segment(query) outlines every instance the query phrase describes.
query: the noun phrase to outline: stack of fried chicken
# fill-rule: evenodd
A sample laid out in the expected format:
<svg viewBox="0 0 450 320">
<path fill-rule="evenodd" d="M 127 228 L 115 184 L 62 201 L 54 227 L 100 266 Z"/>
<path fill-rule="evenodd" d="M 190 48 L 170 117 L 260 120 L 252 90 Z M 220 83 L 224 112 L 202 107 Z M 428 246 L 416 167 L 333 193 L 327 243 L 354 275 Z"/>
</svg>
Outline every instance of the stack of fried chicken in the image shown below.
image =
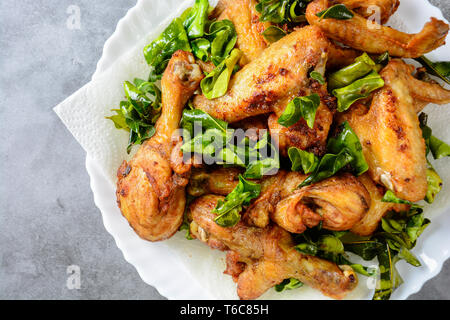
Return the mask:
<svg viewBox="0 0 450 320">
<path fill-rule="evenodd" d="M 256 0 L 222 0 L 211 14 L 218 19 L 230 19 L 234 24 L 238 35 L 237 46 L 244 54 L 240 69 L 231 79 L 228 92 L 220 98 L 209 100 L 197 90 L 207 64 L 196 61 L 190 52 L 178 51 L 173 55 L 162 78 L 162 113 L 156 125 L 156 134 L 142 145 L 131 161 L 123 163 L 118 171 L 117 200 L 122 213 L 140 237 L 150 241 L 164 240 L 176 233 L 183 221 L 187 193 L 197 198 L 189 206 L 190 229 L 193 236 L 212 248 L 227 251 L 227 272 L 236 282 L 240 299 L 255 299 L 270 288 L 288 278 L 295 278 L 333 298 L 341 299 L 357 285 L 357 277 L 353 270 L 295 250 L 292 234 L 299 234 L 320 224 L 326 229 L 336 231 L 350 230 L 355 234 L 367 236 L 373 233 L 386 212 L 406 210 L 408 205 L 381 202 L 386 189 L 392 190 L 399 198 L 413 202 L 424 199 L 427 190 L 426 169 L 426 148 L 417 114 L 429 103 L 445 104 L 450 102 L 450 92 L 435 82 L 419 80 L 414 66 L 406 64 L 401 58 L 416 58 L 443 45 L 449 29 L 448 24 L 433 18 L 418 34 L 407 34 L 383 25 L 396 10 L 399 0 L 314 0 L 307 6 L 306 17 L 309 25 L 299 26 L 279 41 L 269 44 L 261 34 L 271 23 L 261 21 L 255 8 Z M 183 109 L 191 97 L 194 106 L 216 118 L 243 128 L 268 129 L 276 138 L 281 155 L 286 156 L 288 148 L 295 147 L 322 156 L 334 122 L 347 121 L 361 141 L 364 156 L 369 166 L 368 172 L 358 177 L 348 173 L 342 173 L 315 184 L 297 189 L 307 176 L 298 172 L 282 171 L 261 180 L 262 192 L 242 214 L 242 220 L 234 227 L 224 228 L 215 223 L 213 208 L 236 187 L 241 170 L 234 168 L 211 168 L 184 162 L 179 149 L 181 138 L 173 134 L 179 127 Z M 336 70 L 353 62 L 363 52 L 375 55 L 388 52 L 393 59 L 379 72 L 386 84 L 370 97 L 354 104 L 347 112 L 339 113 L 336 109 L 336 99 L 327 91 L 327 85 L 309 78 L 310 71 Z M 294 97 L 317 93 L 321 99 L 313 129 L 309 128 L 304 118 L 288 128 L 280 125 L 277 120 Z M 320 19 L 316 14 L 337 3 L 343 3 L 356 14 L 350 20 Z M 368 6 L 377 5 L 381 11 L 381 26 L 368 20 Z"/>
</svg>

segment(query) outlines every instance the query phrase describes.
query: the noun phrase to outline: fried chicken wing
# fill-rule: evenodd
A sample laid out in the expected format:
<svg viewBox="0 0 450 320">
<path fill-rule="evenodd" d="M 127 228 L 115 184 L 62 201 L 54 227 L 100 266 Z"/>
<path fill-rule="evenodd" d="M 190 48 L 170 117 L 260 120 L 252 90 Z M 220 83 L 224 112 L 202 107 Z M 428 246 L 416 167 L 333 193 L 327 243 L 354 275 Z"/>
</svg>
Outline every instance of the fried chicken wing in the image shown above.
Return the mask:
<svg viewBox="0 0 450 320">
<path fill-rule="evenodd" d="M 308 5 L 306 13 L 306 18 L 311 25 L 319 26 L 328 37 L 340 42 L 355 49 L 374 54 L 380 54 L 387 51 L 393 57 L 416 58 L 441 46 L 445 43 L 445 39 L 449 30 L 449 26 L 443 21 L 432 18 L 424 27 L 422 31 L 416 34 L 407 34 L 388 27 L 376 24 L 376 22 L 370 22 L 363 17 L 357 14 L 351 19 L 346 20 L 326 19 L 320 19 L 316 14 L 328 8 L 331 2 L 327 0 L 316 0 Z"/>
<path fill-rule="evenodd" d="M 410 207 L 408 205 L 383 202 L 381 200 L 383 197 L 385 192 L 384 188 L 381 188 L 376 185 L 367 173 L 357 178 L 362 183 L 363 183 L 370 195 L 371 202 L 369 211 L 364 215 L 364 217 L 351 228 L 351 232 L 352 232 L 361 236 L 368 236 L 372 234 L 378 227 L 383 216 L 390 211 L 397 211 L 395 212 L 407 211 Z"/>
<path fill-rule="evenodd" d="M 302 233 L 308 228 L 316 227 L 321 221 L 323 228 L 330 230 L 337 231 L 349 230 L 366 214 L 369 209 L 371 201 L 369 193 L 364 186 L 352 174 L 343 174 L 339 176 L 335 176 L 313 185 L 301 188 L 282 200 L 278 203 L 275 210 L 271 215 L 272 220 L 284 229 L 292 233 Z"/>
<path fill-rule="evenodd" d="M 262 52 L 267 48 L 268 44 L 261 33 L 272 24 L 260 21 L 260 15 L 255 8 L 257 1 L 255 0 L 223 0 L 221 5 L 224 9 L 218 19 L 220 20 L 225 19 L 231 20 L 235 25 L 237 36 L 237 47 L 244 52 L 244 64 L 245 64 L 259 57 Z"/>
<path fill-rule="evenodd" d="M 327 63 L 327 70 L 333 70 L 345 67 L 353 63 L 356 58 L 361 55 L 361 52 L 350 48 L 344 48 L 330 41 L 329 46 L 328 56 Z"/>
<path fill-rule="evenodd" d="M 334 2 L 337 2 L 343 4 L 348 8 L 356 12 L 360 15 L 366 18 L 370 17 L 375 13 L 372 8 L 376 7 L 379 11 L 381 21 L 381 24 L 385 24 L 389 19 L 396 11 L 400 4 L 400 0 L 338 0 Z"/>
<path fill-rule="evenodd" d="M 144 143 L 130 162 L 124 162 L 118 171 L 117 196 L 117 201 L 122 213 L 139 236 L 144 239 L 151 241 L 160 241 L 168 238 L 175 233 L 182 222 L 185 205 L 185 195 L 184 186 L 188 183 L 185 178 L 173 172 L 170 161 L 170 157 L 173 146 L 172 135 L 178 128 L 184 106 L 189 98 L 198 87 L 203 76 L 199 68 L 194 62 L 194 58 L 190 52 L 177 51 L 170 61 L 162 79 L 162 113 L 157 122 L 155 135 Z"/>
<path fill-rule="evenodd" d="M 204 236 L 202 240 L 208 244 L 220 242 L 229 250 L 233 252 L 228 259 L 227 273 L 233 275 L 237 282 L 238 294 L 241 299 L 256 299 L 270 288 L 288 278 L 295 278 L 331 297 L 338 299 L 342 298 L 356 286 L 357 282 L 356 274 L 349 270 L 343 271 L 335 264 L 316 257 L 302 254 L 294 248 L 292 239 L 288 232 L 276 226 L 269 226 L 265 228 L 248 227 L 242 222 L 231 228 L 224 228 L 217 225 L 214 221 L 215 215 L 211 212 L 222 197 L 209 195 L 197 199 L 190 205 L 190 212 L 197 229 L 201 229 Z M 240 262 L 246 265 L 235 265 Z"/>
<path fill-rule="evenodd" d="M 203 95 L 196 96 L 194 100 L 195 108 L 200 109 L 219 119 L 232 123 L 249 117 L 272 112 L 280 99 L 290 95 L 296 95 L 302 87 L 307 87 L 309 83 L 309 72 L 317 66 L 326 62 L 326 54 L 329 42 L 318 27 L 308 26 L 291 33 L 273 44 L 268 48 L 256 59 L 245 66 L 231 79 L 228 92 L 225 96 L 210 101 Z"/>
<path fill-rule="evenodd" d="M 417 115 L 413 107 L 414 103 L 408 85 L 402 77 L 404 64 L 401 60 L 393 59 L 380 73 L 385 82 L 385 86 L 375 93 L 370 110 L 366 114 L 366 108 L 360 105 L 353 107 L 350 112 L 342 117 L 347 120 L 361 141 L 364 155 L 369 166 L 369 174 L 375 182 L 383 184 L 389 189 L 395 192 L 397 196 L 403 199 L 415 202 L 424 199 L 427 189 L 425 144 Z"/>
</svg>

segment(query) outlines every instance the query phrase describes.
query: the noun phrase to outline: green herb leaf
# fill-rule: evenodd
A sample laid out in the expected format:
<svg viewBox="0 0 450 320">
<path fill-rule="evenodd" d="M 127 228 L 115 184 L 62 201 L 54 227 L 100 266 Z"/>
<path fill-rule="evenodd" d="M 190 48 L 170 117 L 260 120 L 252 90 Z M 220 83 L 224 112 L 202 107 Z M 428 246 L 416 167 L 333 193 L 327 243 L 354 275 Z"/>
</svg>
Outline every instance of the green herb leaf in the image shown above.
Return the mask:
<svg viewBox="0 0 450 320">
<path fill-rule="evenodd" d="M 316 256 L 314 255 L 317 255 L 319 249 L 318 249 L 317 245 L 310 243 L 302 243 L 297 245 L 296 244 L 295 249 L 298 251 L 304 254 Z"/>
<path fill-rule="evenodd" d="M 291 102 L 287 105 L 285 110 L 278 120 L 278 123 L 286 127 L 290 127 L 296 123 L 302 118 L 306 120 L 308 127 L 313 128 L 315 120 L 316 112 L 320 104 L 320 98 L 318 94 L 315 93 L 308 96 L 294 98 Z"/>
<path fill-rule="evenodd" d="M 296 279 L 292 278 L 288 279 L 285 279 L 284 281 L 277 285 L 275 287 L 276 292 L 282 292 L 286 290 L 291 290 L 302 287 L 303 285 L 303 283 Z"/>
<path fill-rule="evenodd" d="M 372 300 L 389 300 L 392 293 L 403 281 L 399 275 L 395 267 L 395 261 L 389 246 L 386 242 L 383 247 L 379 252 L 377 256 L 378 257 L 380 272 L 380 278 L 377 282 L 377 286 Z"/>
<path fill-rule="evenodd" d="M 324 19 L 328 19 L 333 18 L 331 19 L 346 20 L 351 19 L 355 16 L 354 15 L 344 4 L 336 4 L 338 5 L 334 5 L 327 9 L 316 14 L 321 20 Z"/>
<path fill-rule="evenodd" d="M 377 69 L 376 64 L 370 57 L 366 52 L 364 54 L 356 58 L 354 63 L 337 71 L 333 73 L 328 76 L 328 88 L 331 90 L 348 86 L 355 81 L 367 75 L 371 72 Z"/>
<path fill-rule="evenodd" d="M 211 61 L 217 66 L 225 60 L 229 56 L 236 44 L 237 40 L 237 34 L 234 25 L 230 20 L 225 19 L 218 21 L 214 22 L 210 25 L 209 32 L 207 37 L 211 44 Z"/>
<path fill-rule="evenodd" d="M 450 61 L 434 62 L 430 60 L 424 56 L 414 59 L 419 62 L 426 68 L 429 73 L 438 77 L 444 81 L 448 84 L 450 84 Z"/>
<path fill-rule="evenodd" d="M 384 86 L 384 81 L 381 77 L 376 71 L 372 71 L 372 72 L 363 78 L 358 80 L 347 86 L 332 91 L 333 95 L 338 99 L 338 111 L 341 112 L 346 111 L 352 104 L 358 100 L 369 97 L 370 93 Z"/>
<path fill-rule="evenodd" d="M 317 167 L 319 163 L 319 159 L 312 153 L 293 147 L 288 149 L 288 156 L 291 161 L 292 165 L 291 170 L 294 171 L 300 171 L 300 168 L 306 174 L 313 172 Z"/>
<path fill-rule="evenodd" d="M 331 235 L 324 235 L 322 236 L 321 236 L 318 242 L 318 246 L 319 250 L 329 253 L 337 254 L 341 254 L 344 253 L 344 246 L 342 242 L 336 237 Z"/>
<path fill-rule="evenodd" d="M 218 98 L 226 94 L 231 76 L 235 67 L 239 60 L 242 56 L 242 52 L 238 49 L 234 49 L 229 56 L 201 81 L 201 87 L 202 91 L 206 98 L 211 99 Z"/>
<path fill-rule="evenodd" d="M 175 18 L 172 22 L 163 32 L 159 37 L 144 48 L 144 55 L 148 64 L 152 69 L 150 78 L 151 80 L 160 79 L 169 61 L 174 53 L 179 50 L 191 51 L 190 43 L 181 18 Z"/>
<path fill-rule="evenodd" d="M 193 136 L 194 132 L 194 128 L 195 124 L 199 124 L 202 130 L 212 129 L 216 129 L 225 132 L 228 130 L 228 123 L 224 121 L 215 118 L 211 116 L 207 113 L 198 109 L 188 110 L 184 109 L 182 119 L 180 125 L 182 128 L 186 130 Z"/>
<path fill-rule="evenodd" d="M 271 43 L 272 43 L 276 42 L 288 34 L 282 29 L 276 26 L 271 26 L 264 30 L 264 31 L 262 34 L 267 41 Z"/>
<path fill-rule="evenodd" d="M 401 199 L 397 197 L 393 191 L 389 190 L 388 189 L 382 199 L 382 203 L 383 202 L 393 203 L 410 205 L 412 206 L 419 207 L 410 201 Z"/>
<path fill-rule="evenodd" d="M 236 225 L 240 220 L 240 213 L 242 210 L 242 206 L 249 205 L 251 200 L 258 197 L 261 191 L 261 185 L 246 180 L 239 174 L 239 183 L 235 188 L 223 201 L 219 201 L 216 207 L 212 212 L 217 214 L 219 216 L 214 220 L 217 224 L 223 227 L 232 227 Z"/>
<path fill-rule="evenodd" d="M 256 4 L 256 9 L 261 15 L 260 20 L 266 22 L 271 22 L 277 24 L 282 24 L 290 22 L 297 23 L 306 21 L 305 14 L 306 8 L 308 4 L 312 0 L 261 0 Z"/>
<path fill-rule="evenodd" d="M 190 39 L 198 38 L 203 36 L 205 32 L 205 25 L 208 17 L 209 1 L 207 0 L 195 0 L 194 6 L 190 9 L 184 22 L 184 27 L 186 28 L 187 34 Z"/>
<path fill-rule="evenodd" d="M 337 153 L 344 149 L 346 149 L 353 158 L 351 165 L 354 170 L 356 175 L 360 175 L 367 171 L 369 167 L 366 161 L 362 151 L 362 146 L 358 137 L 355 133 L 350 126 L 346 120 L 340 127 L 340 132 L 338 136 L 334 138 L 329 139 L 328 146 L 328 150 L 333 153 Z"/>
<path fill-rule="evenodd" d="M 354 160 L 353 156 L 344 148 L 339 154 L 327 154 L 320 160 L 319 164 L 313 174 L 307 177 L 299 186 L 299 188 L 321 181 L 330 177 L 334 175 L 343 168 Z"/>
<path fill-rule="evenodd" d="M 205 62 L 207 62 L 209 58 L 209 53 L 211 46 L 210 41 L 204 38 L 201 38 L 191 41 L 192 50 L 195 56 L 199 59 Z"/>
<path fill-rule="evenodd" d="M 449 145 L 441 140 L 432 135 L 430 138 L 429 143 L 429 147 L 433 155 L 434 159 L 439 159 L 450 156 L 450 145 Z"/>
<path fill-rule="evenodd" d="M 440 177 L 436 171 L 431 167 L 430 166 L 427 170 L 427 181 L 428 187 L 425 199 L 426 202 L 430 204 L 434 202 L 436 195 L 441 191 L 443 183 L 442 179 Z"/>
<path fill-rule="evenodd" d="M 326 82 L 322 74 L 316 71 L 312 71 L 310 74 L 310 77 L 315 80 L 319 82 L 322 85 L 324 85 Z"/>
</svg>

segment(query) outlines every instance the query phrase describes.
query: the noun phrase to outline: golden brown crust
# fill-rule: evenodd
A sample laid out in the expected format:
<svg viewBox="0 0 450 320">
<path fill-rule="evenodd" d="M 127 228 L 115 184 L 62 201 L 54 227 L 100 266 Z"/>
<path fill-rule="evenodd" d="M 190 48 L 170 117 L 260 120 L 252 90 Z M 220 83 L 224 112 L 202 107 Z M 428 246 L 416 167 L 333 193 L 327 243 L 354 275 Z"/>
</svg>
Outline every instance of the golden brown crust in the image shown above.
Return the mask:
<svg viewBox="0 0 450 320">
<path fill-rule="evenodd" d="M 201 94 L 194 98 L 194 107 L 200 109 L 219 119 L 232 123 L 249 117 L 272 112 L 279 100 L 286 96 L 298 93 L 299 89 L 309 86 L 309 72 L 326 59 L 326 54 L 329 42 L 318 27 L 305 27 L 286 36 L 269 47 L 255 60 L 249 63 L 232 78 L 229 85 L 229 90 L 225 96 L 213 100 L 209 100 Z"/>
<path fill-rule="evenodd" d="M 365 106 L 353 107 L 349 113 L 343 116 L 343 120 L 347 120 L 361 141 L 365 158 L 369 166 L 369 174 L 375 182 L 382 184 L 395 192 L 398 197 L 412 202 L 423 200 L 427 191 L 425 145 L 417 114 L 413 108 L 414 103 L 407 84 L 402 77 L 404 61 L 393 59 L 380 73 L 385 82 L 385 86 L 375 93 L 372 104 L 368 113 L 364 114 Z"/>
<path fill-rule="evenodd" d="M 199 198 L 191 204 L 190 209 L 193 220 L 205 233 L 208 237 L 212 237 L 223 243 L 230 250 L 239 254 L 239 257 L 233 256 L 235 264 L 236 258 L 247 265 L 243 272 L 233 272 L 237 280 L 239 297 L 246 300 L 257 298 L 270 288 L 288 278 L 295 278 L 331 297 L 339 299 L 343 297 L 356 286 L 357 278 L 354 273 L 345 273 L 334 264 L 316 257 L 302 254 L 294 249 L 292 239 L 288 232 L 276 226 L 269 226 L 265 228 L 248 227 L 242 222 L 231 228 L 223 228 L 217 225 L 214 221 L 215 216 L 211 211 L 223 197 L 210 195 Z"/>
<path fill-rule="evenodd" d="M 377 9 L 380 15 L 380 23 L 385 24 L 389 19 L 397 10 L 400 4 L 400 0 L 337 0 L 333 2 L 345 4 L 344 5 L 348 8 L 356 12 L 363 17 L 368 18 L 375 14 L 374 8 L 378 8 Z"/>
<path fill-rule="evenodd" d="M 416 58 L 441 46 L 445 43 L 445 39 L 449 30 L 449 26 L 445 22 L 433 18 L 426 24 L 421 32 L 417 34 L 407 34 L 388 27 L 369 22 L 363 17 L 357 14 L 351 19 L 347 20 L 325 19 L 321 19 L 315 15 L 328 8 L 331 2 L 327 0 L 316 0 L 308 5 L 306 15 L 308 22 L 312 25 L 319 26 L 328 37 L 340 42 L 355 49 L 374 54 L 381 54 L 387 51 L 393 57 Z"/>
<path fill-rule="evenodd" d="M 225 6 L 218 20 L 226 19 L 231 20 L 234 24 L 238 38 L 237 39 L 237 47 L 244 52 L 243 64 L 250 62 L 259 57 L 262 52 L 267 48 L 268 44 L 261 33 L 271 24 L 269 23 L 259 21 L 260 15 L 255 8 L 257 1 L 255 0 L 223 0 L 221 6 Z"/>
<path fill-rule="evenodd" d="M 171 59 L 162 79 L 162 113 L 156 124 L 156 132 L 154 136 L 143 144 L 130 162 L 124 162 L 118 171 L 117 194 L 117 200 L 122 213 L 139 236 L 144 239 L 151 241 L 157 241 L 164 240 L 172 236 L 178 229 L 182 222 L 185 203 L 185 194 L 184 187 L 188 180 L 172 171 L 170 159 L 173 145 L 178 142 L 178 138 L 173 141 L 172 136 L 178 127 L 184 105 L 199 85 L 202 75 L 198 66 L 194 64 L 194 59 L 191 53 L 178 50 Z"/>
<path fill-rule="evenodd" d="M 376 185 L 367 173 L 359 177 L 358 176 L 358 180 L 363 183 L 370 195 L 371 200 L 370 209 L 359 222 L 358 222 L 351 228 L 351 232 L 363 236 L 368 236 L 372 234 L 378 227 L 383 216 L 390 211 L 407 211 L 410 207 L 407 205 L 398 204 L 383 202 L 381 200 L 385 193 L 385 189 Z"/>
</svg>

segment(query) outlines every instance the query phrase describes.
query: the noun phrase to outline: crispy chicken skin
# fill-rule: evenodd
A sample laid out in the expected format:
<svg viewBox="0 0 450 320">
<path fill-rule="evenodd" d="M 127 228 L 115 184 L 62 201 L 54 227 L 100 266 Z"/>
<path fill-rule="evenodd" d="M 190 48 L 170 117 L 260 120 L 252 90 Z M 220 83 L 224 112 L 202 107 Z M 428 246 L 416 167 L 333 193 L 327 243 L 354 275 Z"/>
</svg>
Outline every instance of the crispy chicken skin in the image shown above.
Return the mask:
<svg viewBox="0 0 450 320">
<path fill-rule="evenodd" d="M 263 51 L 267 48 L 268 44 L 261 33 L 272 24 L 260 21 L 260 15 L 255 8 L 257 1 L 255 0 L 221 0 L 224 9 L 218 19 L 220 20 L 225 19 L 231 20 L 235 25 L 237 36 L 237 47 L 244 52 L 243 65 L 258 58 Z"/>
<path fill-rule="evenodd" d="M 379 9 L 381 24 L 385 24 L 389 19 L 396 11 L 400 4 L 400 0 L 338 0 L 333 2 L 344 4 L 348 8 L 354 11 L 360 15 L 366 18 L 371 16 L 376 13 L 372 8 L 376 7 Z"/>
<path fill-rule="evenodd" d="M 381 201 L 385 193 L 385 189 L 376 185 L 367 173 L 362 175 L 358 179 L 365 187 L 369 193 L 371 198 L 370 207 L 369 211 L 364 215 L 364 217 L 351 228 L 351 232 L 352 232 L 361 236 L 368 236 L 372 234 L 378 227 L 380 222 L 384 215 L 390 211 L 394 211 L 398 212 L 402 211 L 406 211 L 410 208 L 408 205 L 389 203 Z"/>
<path fill-rule="evenodd" d="M 387 51 L 393 57 L 416 58 L 441 46 L 445 43 L 445 39 L 449 30 L 449 26 L 444 22 L 433 18 L 426 24 L 421 32 L 417 34 L 407 34 L 394 29 L 371 22 L 357 14 L 351 19 L 347 20 L 325 19 L 321 19 L 315 15 L 328 8 L 331 2 L 327 0 L 316 0 L 308 5 L 306 13 L 306 18 L 311 25 L 319 26 L 328 37 L 340 42 L 353 48 L 359 50 L 374 54 L 380 54 Z"/>
<path fill-rule="evenodd" d="M 271 220 L 286 230 L 293 233 L 302 233 L 308 228 L 316 227 L 321 221 L 325 229 L 336 231 L 348 230 L 364 217 L 368 211 L 371 204 L 370 194 L 362 183 L 349 173 L 333 177 L 313 185 L 297 189 L 307 176 L 298 172 L 289 172 L 281 170 L 276 175 L 264 177 L 260 182 L 261 186 L 261 195 L 253 201 L 243 215 L 243 220 L 249 225 L 263 228 L 268 226 Z M 203 169 L 192 174 L 188 189 L 188 193 L 195 196 L 210 194 L 227 196 L 238 183 L 239 170 L 220 169 L 209 172 Z"/>
<path fill-rule="evenodd" d="M 355 105 L 348 113 L 343 116 L 343 120 L 347 120 L 359 138 L 363 147 L 363 152 L 369 167 L 369 174 L 375 182 L 383 184 L 389 189 L 395 192 L 398 197 L 413 202 L 423 200 L 427 191 L 425 143 L 419 123 L 418 117 L 414 109 L 414 102 L 407 84 L 402 76 L 404 65 L 404 61 L 393 59 L 380 73 L 385 82 L 385 86 L 375 93 L 370 110 L 366 113 L 365 106 Z"/>
<path fill-rule="evenodd" d="M 360 183 L 352 174 L 343 174 L 341 175 L 332 177 L 316 184 L 296 190 L 290 195 L 280 201 L 277 205 L 275 210 L 271 215 L 272 220 L 284 229 L 292 233 L 302 233 L 308 228 L 316 227 L 321 221 L 324 229 L 335 231 L 342 231 L 351 229 L 368 211 L 371 203 L 370 195 L 362 183 Z"/>
<path fill-rule="evenodd" d="M 246 226 L 242 221 L 232 228 L 224 228 L 217 225 L 214 221 L 215 215 L 211 212 L 222 197 L 209 195 L 197 199 L 190 205 L 190 211 L 196 228 L 201 230 L 204 238 L 200 239 L 209 244 L 221 242 L 226 249 L 232 251 L 227 260 L 228 264 L 226 273 L 232 274 L 237 283 L 238 296 L 245 300 L 257 298 L 269 289 L 287 278 L 295 278 L 331 297 L 338 299 L 342 298 L 356 286 L 357 282 L 356 274 L 350 270 L 343 271 L 335 264 L 313 256 L 304 255 L 294 249 L 292 239 L 289 233 L 277 226 L 269 226 L 265 228 L 258 228 Z"/>
<path fill-rule="evenodd" d="M 353 63 L 356 58 L 361 55 L 361 52 L 350 48 L 344 48 L 330 41 L 329 46 L 328 52 L 327 67 L 327 71 L 339 69 L 349 65 Z"/>
<path fill-rule="evenodd" d="M 130 162 L 124 162 L 118 171 L 117 196 L 118 205 L 131 226 L 141 238 L 151 241 L 159 241 L 171 237 L 178 229 L 182 222 L 185 205 L 185 195 L 184 186 L 188 183 L 185 178 L 173 172 L 170 163 L 170 157 L 173 146 L 172 136 L 178 128 L 184 106 L 187 101 L 197 88 L 203 76 L 199 68 L 194 62 L 193 54 L 182 51 L 177 51 L 170 61 L 162 79 L 162 114 L 157 122 L 155 135 L 144 143 Z"/>
<path fill-rule="evenodd" d="M 272 112 L 276 107 L 277 102 L 284 97 L 297 94 L 300 89 L 307 86 L 309 82 L 309 72 L 325 61 L 329 42 L 318 27 L 308 26 L 295 31 L 274 43 L 257 58 L 242 68 L 231 80 L 227 94 L 220 98 L 209 100 L 203 95 L 196 96 L 194 100 L 195 108 L 200 109 L 219 119 L 232 123 L 249 117 Z"/>
<path fill-rule="evenodd" d="M 396 70 L 396 76 L 402 79 L 403 82 L 408 85 L 409 91 L 414 100 L 416 113 L 419 113 L 426 105 L 430 103 L 439 104 L 445 104 L 450 103 L 450 91 L 444 88 L 436 82 L 430 82 L 422 81 L 414 77 L 413 74 L 415 67 L 411 65 L 405 63 L 400 60 L 396 60 L 395 64 Z"/>
</svg>

